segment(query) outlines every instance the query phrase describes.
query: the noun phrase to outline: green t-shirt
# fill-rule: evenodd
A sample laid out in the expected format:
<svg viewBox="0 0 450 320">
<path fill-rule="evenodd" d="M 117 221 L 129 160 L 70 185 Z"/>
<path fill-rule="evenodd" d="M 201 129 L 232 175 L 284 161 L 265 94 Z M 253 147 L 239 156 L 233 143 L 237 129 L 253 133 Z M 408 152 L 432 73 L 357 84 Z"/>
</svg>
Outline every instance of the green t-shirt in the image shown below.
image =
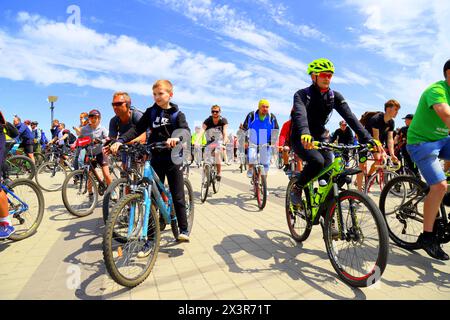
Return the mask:
<svg viewBox="0 0 450 320">
<path fill-rule="evenodd" d="M 445 103 L 450 105 L 450 88 L 446 81 L 439 81 L 428 87 L 424 92 L 421 97 L 415 114 L 408 130 L 407 139 L 407 144 L 416 144 L 424 142 L 431 142 L 440 140 L 449 136 L 449 129 L 441 119 L 433 108 L 433 105 L 438 104 Z"/>
</svg>

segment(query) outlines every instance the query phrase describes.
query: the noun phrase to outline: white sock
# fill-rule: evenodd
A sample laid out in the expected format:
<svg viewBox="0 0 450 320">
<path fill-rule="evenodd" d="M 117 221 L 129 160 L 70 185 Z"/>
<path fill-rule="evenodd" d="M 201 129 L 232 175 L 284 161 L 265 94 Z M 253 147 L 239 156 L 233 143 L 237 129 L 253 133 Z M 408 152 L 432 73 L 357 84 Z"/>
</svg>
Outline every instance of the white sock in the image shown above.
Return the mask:
<svg viewBox="0 0 450 320">
<path fill-rule="evenodd" d="M 7 225 L 11 225 L 11 219 L 8 215 L 8 217 L 0 218 L 0 224 L 2 223 L 6 223 Z"/>
</svg>

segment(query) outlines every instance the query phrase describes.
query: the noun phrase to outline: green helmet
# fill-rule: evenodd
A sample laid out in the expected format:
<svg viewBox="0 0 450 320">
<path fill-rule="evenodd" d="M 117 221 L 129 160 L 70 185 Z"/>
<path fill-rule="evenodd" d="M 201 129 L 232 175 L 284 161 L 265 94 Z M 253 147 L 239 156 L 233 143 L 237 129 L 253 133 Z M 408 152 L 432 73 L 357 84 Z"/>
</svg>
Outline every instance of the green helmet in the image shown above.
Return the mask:
<svg viewBox="0 0 450 320">
<path fill-rule="evenodd" d="M 333 63 L 329 60 L 324 58 L 320 58 L 313 61 L 308 65 L 308 68 L 307 73 L 310 74 L 313 72 L 319 73 L 322 72 L 330 72 L 334 73 L 335 69 Z"/>
</svg>

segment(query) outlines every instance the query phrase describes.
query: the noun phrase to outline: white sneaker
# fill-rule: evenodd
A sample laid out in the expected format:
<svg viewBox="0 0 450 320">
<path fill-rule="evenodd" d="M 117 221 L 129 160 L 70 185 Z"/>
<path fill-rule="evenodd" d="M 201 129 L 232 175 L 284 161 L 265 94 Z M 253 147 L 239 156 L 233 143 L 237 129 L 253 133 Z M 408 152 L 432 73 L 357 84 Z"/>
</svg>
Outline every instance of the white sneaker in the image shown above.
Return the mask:
<svg viewBox="0 0 450 320">
<path fill-rule="evenodd" d="M 144 258 L 150 255 L 150 254 L 153 250 L 153 241 L 149 240 L 144 244 L 144 245 L 139 253 L 138 253 L 137 257 L 140 258 Z"/>
<path fill-rule="evenodd" d="M 188 233 L 186 232 L 180 232 L 178 236 L 178 240 L 177 238 L 178 241 L 187 242 L 190 240 L 189 237 Z"/>
</svg>

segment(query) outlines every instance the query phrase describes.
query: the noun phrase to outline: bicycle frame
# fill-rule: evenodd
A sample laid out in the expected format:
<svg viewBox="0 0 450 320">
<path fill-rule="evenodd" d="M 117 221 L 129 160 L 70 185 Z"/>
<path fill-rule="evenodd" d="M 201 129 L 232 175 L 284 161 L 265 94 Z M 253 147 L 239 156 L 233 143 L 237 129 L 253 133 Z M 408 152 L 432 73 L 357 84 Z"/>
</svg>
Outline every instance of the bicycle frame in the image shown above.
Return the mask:
<svg viewBox="0 0 450 320">
<path fill-rule="evenodd" d="M 9 210 L 9 215 L 13 215 L 20 214 L 28 210 L 29 208 L 27 204 L 25 203 L 19 198 L 10 190 L 4 185 L 2 184 L 0 184 L 1 189 L 8 195 L 10 195 L 15 199 L 18 201 L 23 205 L 22 210 L 17 211 L 14 209 L 10 211 Z M 12 202 L 8 196 L 8 204 L 11 205 L 12 203 Z"/>
<path fill-rule="evenodd" d="M 172 220 L 176 220 L 176 216 L 171 217 L 173 200 L 171 194 L 160 180 L 151 166 L 149 160 L 145 161 L 144 173 L 144 177 L 138 184 L 146 183 L 147 187 L 140 190 L 144 196 L 144 207 L 143 226 L 141 236 L 141 240 L 147 240 L 148 224 L 152 202 L 152 197 L 156 202 L 156 204 L 166 223 L 169 224 Z M 128 237 L 132 237 L 134 228 L 134 219 L 136 206 L 131 206 L 130 213 L 128 233 Z M 163 192 L 168 198 L 167 205 L 162 197 L 161 192 Z M 135 229 L 139 231 L 139 227 Z"/>
<path fill-rule="evenodd" d="M 331 190 L 333 189 L 334 195 L 337 199 L 339 192 L 338 187 L 336 183 L 335 178 L 345 170 L 345 164 L 342 157 L 336 157 L 334 161 L 326 168 L 325 168 L 303 188 L 308 190 L 308 195 L 307 197 L 309 204 L 311 212 L 311 220 L 315 225 L 320 217 L 319 212 L 325 200 L 328 196 Z M 317 181 L 323 176 L 331 171 L 331 173 L 328 182 L 326 186 L 321 187 L 322 193 L 319 198 L 317 198 L 318 194 L 315 194 L 313 185 L 315 181 Z M 341 209 L 337 201 L 338 208 L 338 212 L 341 220 L 342 218 Z M 341 225 L 343 225 L 343 221 L 340 221 Z"/>
</svg>

